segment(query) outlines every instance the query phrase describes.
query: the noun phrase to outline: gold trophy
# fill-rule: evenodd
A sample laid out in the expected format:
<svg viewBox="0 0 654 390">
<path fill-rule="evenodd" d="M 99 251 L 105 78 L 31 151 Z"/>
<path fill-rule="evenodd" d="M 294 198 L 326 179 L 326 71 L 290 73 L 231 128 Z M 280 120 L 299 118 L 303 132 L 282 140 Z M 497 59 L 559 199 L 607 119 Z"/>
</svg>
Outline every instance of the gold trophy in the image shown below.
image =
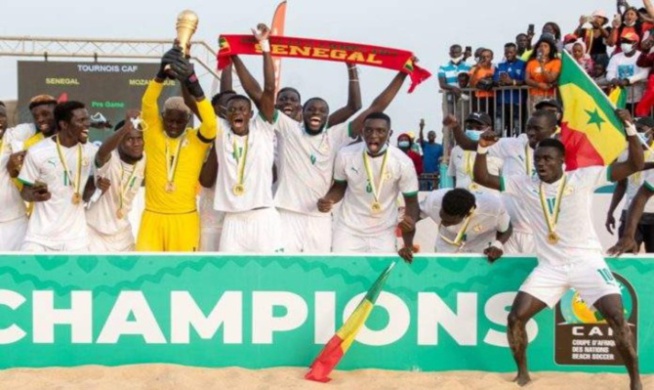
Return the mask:
<svg viewBox="0 0 654 390">
<path fill-rule="evenodd" d="M 176 40 L 181 49 L 184 56 L 189 55 L 189 47 L 192 36 L 196 32 L 199 20 L 199 19 L 196 13 L 190 10 L 184 10 L 178 15 L 176 25 L 177 36 Z M 166 65 L 164 69 L 166 72 L 170 69 L 170 65 Z"/>
</svg>

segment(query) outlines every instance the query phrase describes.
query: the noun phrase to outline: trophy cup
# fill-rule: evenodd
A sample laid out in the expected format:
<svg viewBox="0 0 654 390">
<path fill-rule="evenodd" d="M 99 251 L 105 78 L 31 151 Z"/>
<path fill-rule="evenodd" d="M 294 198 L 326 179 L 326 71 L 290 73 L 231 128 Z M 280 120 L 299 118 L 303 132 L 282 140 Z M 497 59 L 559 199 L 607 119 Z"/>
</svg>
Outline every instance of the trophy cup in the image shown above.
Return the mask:
<svg viewBox="0 0 654 390">
<path fill-rule="evenodd" d="M 176 25 L 177 36 L 176 40 L 181 49 L 184 56 L 189 56 L 190 41 L 197 28 L 199 19 L 196 13 L 190 10 L 184 10 L 178 15 Z M 170 65 L 166 65 L 164 69 L 166 72 L 170 69 Z"/>
</svg>

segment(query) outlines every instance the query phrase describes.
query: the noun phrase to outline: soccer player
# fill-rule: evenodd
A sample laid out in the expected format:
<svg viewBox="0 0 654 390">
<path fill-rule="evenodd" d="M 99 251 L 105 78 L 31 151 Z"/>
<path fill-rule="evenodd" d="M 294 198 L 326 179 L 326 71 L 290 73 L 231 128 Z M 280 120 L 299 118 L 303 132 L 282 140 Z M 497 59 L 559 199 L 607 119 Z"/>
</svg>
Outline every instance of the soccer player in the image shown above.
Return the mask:
<svg viewBox="0 0 654 390">
<path fill-rule="evenodd" d="M 522 174 L 497 176 L 489 174 L 486 161 L 489 146 L 496 142 L 492 134 L 481 138 L 474 169 L 475 178 L 480 184 L 512 194 L 520 198 L 520 203 L 532 224 L 539 263 L 521 287 L 513 303 L 508 319 L 508 340 L 519 371 L 515 380 L 520 386 L 530 382 L 526 356 L 527 338 L 525 327 L 527 321 L 547 306 L 553 307 L 570 287 L 577 290 L 587 305 L 595 307 L 612 328 L 617 348 L 629 372 L 632 389 L 641 389 L 639 374 L 637 354 L 630 329 L 624 318 L 624 311 L 619 287 L 605 261 L 601 245 L 592 225 L 592 195 L 595 189 L 627 177 L 643 168 L 643 151 L 628 111 L 622 110 L 617 113 L 626 124 L 626 131 L 629 147 L 629 156 L 626 162 L 617 162 L 605 167 L 585 167 L 567 173 L 563 170 L 565 150 L 563 144 L 554 138 L 540 141 L 533 155 L 537 174 L 532 176 Z M 548 112 L 546 118 L 549 123 L 556 123 L 555 115 Z"/>
<path fill-rule="evenodd" d="M 90 251 L 98 253 L 108 253 L 134 251 L 135 245 L 131 224 L 127 218 L 132 206 L 133 200 L 141 187 L 144 178 L 145 164 L 143 132 L 138 123 L 139 111 L 129 111 L 124 122 L 117 124 L 115 133 L 104 141 L 97 153 L 95 158 L 96 176 L 109 180 L 112 186 L 95 202 L 90 204 L 86 214 L 90 240 Z"/>
<path fill-rule="evenodd" d="M 183 55 L 179 47 L 175 47 L 163 56 L 160 68 L 154 80 L 150 82 L 142 99 L 142 117 L 145 123 L 145 129 L 143 133 L 146 154 L 145 207 L 142 217 L 136 247 L 137 251 L 196 251 L 199 245 L 200 233 L 200 222 L 196 204 L 197 185 L 205 157 L 217 132 L 216 118 L 210 103 L 206 98 L 190 63 Z M 199 129 L 186 128 L 190 115 L 190 110 L 183 102 L 183 98 L 179 97 L 170 98 L 164 103 L 163 114 L 160 113 L 157 100 L 163 88 L 163 82 L 171 74 L 179 80 L 196 100 L 202 123 Z M 170 71 L 164 70 L 170 64 Z"/>
<path fill-rule="evenodd" d="M 556 117 L 553 121 L 547 120 L 552 117 L 544 113 L 548 111 L 539 110 L 534 112 L 527 122 L 526 132 L 515 138 L 501 138 L 489 148 L 489 157 L 495 157 L 502 160 L 502 174 L 506 176 L 516 175 L 535 176 L 535 169 L 533 158 L 533 150 L 539 141 L 553 137 L 557 128 Z M 513 230 L 511 237 L 507 242 L 504 248 L 506 254 L 535 253 L 534 239 L 531 230 L 531 224 L 519 200 L 510 194 L 502 194 L 502 199 L 511 219 Z M 455 117 L 449 116 L 444 120 L 444 124 L 452 129 L 457 143 L 464 150 L 476 150 L 478 142 L 472 140 L 465 135 Z M 487 129 L 487 134 L 494 134 L 491 129 Z"/>
<path fill-rule="evenodd" d="M 483 194 L 475 195 L 462 187 L 453 189 L 443 189 L 432 191 L 420 204 L 421 214 L 432 219 L 438 226 L 438 234 L 435 246 L 435 253 L 485 253 L 488 257 L 489 261 L 493 262 L 503 255 L 503 245 L 511 235 L 511 226 L 509 217 L 500 199 L 492 194 Z"/>
<path fill-rule="evenodd" d="M 35 202 L 34 211 L 29 221 L 26 235 L 20 250 L 30 252 L 42 252 L 65 251 L 80 252 L 88 250 L 88 236 L 82 194 L 92 170 L 92 165 L 97 149 L 92 143 L 88 143 L 88 131 L 90 124 L 90 117 L 83 103 L 75 101 L 70 101 L 55 106 L 54 115 L 59 130 L 56 136 L 43 140 L 29 149 L 18 178 L 23 185 L 21 196 L 26 202 Z"/>
<path fill-rule="evenodd" d="M 398 219 L 397 199 L 401 193 L 405 203 L 405 215 L 399 225 L 403 237 L 404 247 L 398 252 L 405 260 L 411 262 L 413 255 L 413 239 L 415 232 L 415 224 L 419 217 L 418 192 L 418 179 L 412 161 L 405 153 L 388 143 L 391 130 L 391 119 L 385 113 L 373 112 L 364 118 L 362 131 L 364 142 L 351 145 L 340 150 L 337 155 L 334 170 L 334 182 L 326 195 L 318 200 L 318 210 L 324 213 L 330 212 L 335 204 L 343 200 L 341 207 L 334 225 L 334 232 L 332 242 L 332 251 L 338 253 L 352 252 L 357 253 L 392 253 L 396 251 L 396 242 L 395 231 Z"/>
</svg>

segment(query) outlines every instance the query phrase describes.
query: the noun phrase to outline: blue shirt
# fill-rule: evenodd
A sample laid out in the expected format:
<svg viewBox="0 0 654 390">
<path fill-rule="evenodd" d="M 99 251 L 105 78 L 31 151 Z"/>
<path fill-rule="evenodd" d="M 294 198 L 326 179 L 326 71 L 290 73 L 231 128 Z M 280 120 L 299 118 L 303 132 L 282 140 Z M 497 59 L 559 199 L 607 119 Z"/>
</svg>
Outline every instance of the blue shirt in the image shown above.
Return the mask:
<svg viewBox="0 0 654 390">
<path fill-rule="evenodd" d="M 451 60 L 448 63 L 439 67 L 438 73 L 438 77 L 444 77 L 447 85 L 456 86 L 458 87 L 458 77 L 457 77 L 459 73 L 468 73 L 472 67 L 463 61 L 458 64 L 454 64 Z"/>
<path fill-rule="evenodd" d="M 421 144 L 423 151 L 423 173 L 439 173 L 439 161 L 443 154 L 443 148 L 441 144 L 437 143 L 430 143 L 426 141 L 422 141 Z"/>
<path fill-rule="evenodd" d="M 525 73 L 526 63 L 517 58 L 512 62 L 505 61 L 497 65 L 494 75 L 494 81 L 499 82 L 501 73 L 506 72 L 511 79 L 518 81 L 525 81 Z M 512 104 L 516 105 L 525 104 L 524 95 L 522 100 L 520 97 L 522 91 L 518 90 L 507 90 L 498 95 L 498 104 L 502 104 L 503 100 L 507 104 Z"/>
</svg>

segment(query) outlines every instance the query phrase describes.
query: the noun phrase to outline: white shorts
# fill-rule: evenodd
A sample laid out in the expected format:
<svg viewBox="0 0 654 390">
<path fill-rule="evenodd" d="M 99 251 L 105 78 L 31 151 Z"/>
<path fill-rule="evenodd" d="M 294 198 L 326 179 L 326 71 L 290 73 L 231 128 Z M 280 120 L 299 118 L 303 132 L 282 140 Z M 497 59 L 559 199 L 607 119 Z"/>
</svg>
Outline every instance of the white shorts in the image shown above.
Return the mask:
<svg viewBox="0 0 654 390">
<path fill-rule="evenodd" d="M 89 250 L 94 253 L 130 252 L 135 251 L 135 241 L 131 225 L 127 229 L 112 235 L 108 235 L 100 233 L 90 226 L 88 226 L 89 242 Z"/>
<path fill-rule="evenodd" d="M 335 224 L 334 228 L 332 244 L 332 251 L 335 253 L 366 253 L 389 254 L 393 254 L 397 253 L 397 240 L 394 227 L 386 231 L 373 236 L 363 235 L 352 230 L 340 224 Z"/>
<path fill-rule="evenodd" d="M 301 253 L 326 254 L 331 252 L 332 238 L 332 215 L 318 216 L 302 214 L 291 211 L 280 209 L 279 211 L 283 235 L 285 253 Z"/>
<path fill-rule="evenodd" d="M 205 227 L 201 226 L 200 239 L 200 252 L 219 252 L 219 245 L 221 238 L 223 227 Z M 203 223 L 203 221 L 200 222 Z"/>
<path fill-rule="evenodd" d="M 238 213 L 226 213 L 219 246 L 220 252 L 239 253 L 276 253 L 284 251 L 281 238 L 282 233 L 281 230 L 279 214 L 275 208 L 265 208 Z"/>
<path fill-rule="evenodd" d="M 83 240 L 67 242 L 57 243 L 56 244 L 50 243 L 39 243 L 31 241 L 26 240 L 21 247 L 22 252 L 38 253 L 49 252 L 88 252 L 89 248 L 88 243 Z"/>
<path fill-rule="evenodd" d="M 506 243 L 504 243 L 504 250 L 503 250 L 505 254 L 536 254 L 536 251 L 533 234 L 531 233 L 517 231 L 513 231 L 510 237 Z"/>
<path fill-rule="evenodd" d="M 620 294 L 620 290 L 617 282 L 613 277 L 604 259 L 585 262 L 581 262 L 558 266 L 539 264 L 530 274 L 520 288 L 520 290 L 540 300 L 552 308 L 570 288 L 576 289 L 588 306 L 592 305 L 599 299 L 607 295 Z"/>
<path fill-rule="evenodd" d="M 0 251 L 18 251 L 23 243 L 28 224 L 28 220 L 26 216 L 19 217 L 20 218 L 4 222 L 0 222 Z"/>
</svg>

